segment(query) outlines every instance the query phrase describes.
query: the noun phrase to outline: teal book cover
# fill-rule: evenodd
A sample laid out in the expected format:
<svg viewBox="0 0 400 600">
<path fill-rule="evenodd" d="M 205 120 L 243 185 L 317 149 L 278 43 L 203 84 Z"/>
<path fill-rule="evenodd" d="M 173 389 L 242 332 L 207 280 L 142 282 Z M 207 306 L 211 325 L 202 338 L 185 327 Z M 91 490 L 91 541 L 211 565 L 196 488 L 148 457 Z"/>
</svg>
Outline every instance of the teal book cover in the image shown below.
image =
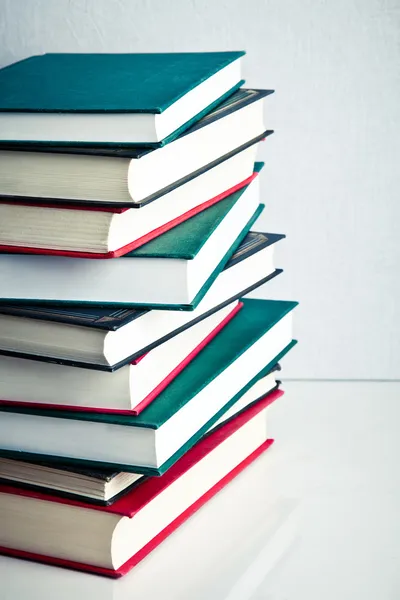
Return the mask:
<svg viewBox="0 0 400 600">
<path fill-rule="evenodd" d="M 83 54 L 75 53 L 55 54 L 51 53 L 31 57 L 8 66 L 0 70 L 0 111 L 25 112 L 49 112 L 53 113 L 68 112 L 93 113 L 114 112 L 160 113 L 201 83 L 245 54 L 242 50 L 235 52 L 112 54 Z"/>
<path fill-rule="evenodd" d="M 193 260 L 202 248 L 246 190 L 251 184 L 242 188 L 200 213 L 187 220 L 140 247 L 130 252 L 117 260 L 125 260 L 131 258 L 167 258 L 187 260 Z M 265 164 L 261 162 L 256 162 L 253 171 L 259 174 Z"/>
</svg>

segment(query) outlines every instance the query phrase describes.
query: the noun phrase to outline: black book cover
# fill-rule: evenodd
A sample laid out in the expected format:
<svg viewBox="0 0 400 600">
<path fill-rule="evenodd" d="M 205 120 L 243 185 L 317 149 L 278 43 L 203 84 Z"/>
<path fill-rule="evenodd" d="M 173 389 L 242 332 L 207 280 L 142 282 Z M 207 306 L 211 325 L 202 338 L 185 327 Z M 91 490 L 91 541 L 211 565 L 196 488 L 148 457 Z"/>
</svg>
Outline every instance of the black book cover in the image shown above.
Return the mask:
<svg viewBox="0 0 400 600">
<path fill-rule="evenodd" d="M 225 155 L 184 177 L 170 185 L 143 199 L 140 203 L 103 201 L 99 205 L 96 201 L 80 200 L 72 200 L 57 198 L 50 198 L 24 197 L 13 196 L 13 202 L 30 203 L 37 205 L 44 204 L 64 205 L 73 206 L 92 205 L 102 207 L 131 208 L 140 208 L 207 171 L 273 133 L 272 129 L 266 131 Z M 18 144 L 18 151 L 31 152 L 100 156 L 129 159 L 139 159 L 158 149 L 146 147 L 106 146 L 102 147 L 31 144 Z M 182 138 L 268 95 L 272 94 L 274 90 L 239 89 L 203 118 L 181 134 L 177 139 Z M 15 145 L 0 142 L 0 150 L 16 150 Z M 0 194 L 0 199 L 8 197 Z"/>
<path fill-rule="evenodd" d="M 4 142 L 0 144 L 0 150 L 8 150 L 26 152 L 56 153 L 67 154 L 76 154 L 100 156 L 106 156 L 116 158 L 122 158 L 139 159 L 148 154 L 159 149 L 145 146 L 114 145 L 108 144 L 104 146 L 97 145 L 93 146 L 83 144 L 74 146 L 69 144 L 52 144 L 18 143 L 17 147 L 14 143 L 8 143 Z M 265 90 L 241 88 L 234 93 L 180 135 L 178 139 L 185 137 L 207 125 L 216 121 L 262 98 L 274 93 L 274 90 Z"/>
</svg>

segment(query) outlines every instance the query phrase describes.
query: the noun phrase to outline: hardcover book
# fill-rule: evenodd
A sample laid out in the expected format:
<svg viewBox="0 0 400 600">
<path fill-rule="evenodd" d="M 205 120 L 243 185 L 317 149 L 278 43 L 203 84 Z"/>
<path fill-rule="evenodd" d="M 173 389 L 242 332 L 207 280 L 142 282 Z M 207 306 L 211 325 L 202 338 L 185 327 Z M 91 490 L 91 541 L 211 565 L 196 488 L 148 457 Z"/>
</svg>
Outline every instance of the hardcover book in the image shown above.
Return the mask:
<svg viewBox="0 0 400 600">
<path fill-rule="evenodd" d="M 18 142 L 29 141 L 51 143 L 116 143 L 164 145 L 241 84 L 240 61 L 245 52 L 211 52 L 206 53 L 100 54 L 46 54 L 25 59 L 0 70 L 0 128 L 2 141 Z"/>
</svg>

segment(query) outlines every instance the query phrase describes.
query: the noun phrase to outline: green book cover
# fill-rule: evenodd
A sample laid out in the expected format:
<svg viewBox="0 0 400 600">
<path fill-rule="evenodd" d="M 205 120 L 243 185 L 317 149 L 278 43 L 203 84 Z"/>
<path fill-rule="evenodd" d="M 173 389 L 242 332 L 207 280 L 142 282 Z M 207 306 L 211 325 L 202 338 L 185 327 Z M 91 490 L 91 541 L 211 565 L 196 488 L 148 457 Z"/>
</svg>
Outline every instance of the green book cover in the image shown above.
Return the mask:
<svg viewBox="0 0 400 600">
<path fill-rule="evenodd" d="M 183 304 L 179 305 L 173 304 L 151 304 L 119 303 L 118 307 L 145 308 L 163 310 L 176 310 L 191 311 L 195 309 L 201 301 L 225 266 L 239 247 L 246 236 L 265 208 L 265 205 L 260 204 L 251 218 L 245 226 L 242 231 L 221 260 L 213 272 L 200 289 L 194 299 L 188 304 Z M 69 302 L 69 304 L 74 304 L 73 302 Z M 75 304 L 83 304 L 79 302 Z M 112 306 L 116 306 L 114 303 Z M 105 306 L 105 304 L 100 305 Z"/>
<path fill-rule="evenodd" d="M 245 54 L 243 51 L 233 52 L 185 53 L 91 54 L 45 54 L 28 58 L 8 66 L 0 70 L 0 111 L 27 112 L 43 112 L 58 113 L 62 112 L 97 113 L 111 112 L 118 113 L 161 113 L 175 102 L 204 81 Z"/>
<path fill-rule="evenodd" d="M 140 247 L 116 260 L 122 260 L 130 258 L 167 258 L 187 260 L 193 260 L 202 248 L 243 194 L 252 183 L 229 195 L 224 199 L 180 224 Z M 254 164 L 254 172 L 259 173 L 265 165 L 261 161 Z"/>
</svg>

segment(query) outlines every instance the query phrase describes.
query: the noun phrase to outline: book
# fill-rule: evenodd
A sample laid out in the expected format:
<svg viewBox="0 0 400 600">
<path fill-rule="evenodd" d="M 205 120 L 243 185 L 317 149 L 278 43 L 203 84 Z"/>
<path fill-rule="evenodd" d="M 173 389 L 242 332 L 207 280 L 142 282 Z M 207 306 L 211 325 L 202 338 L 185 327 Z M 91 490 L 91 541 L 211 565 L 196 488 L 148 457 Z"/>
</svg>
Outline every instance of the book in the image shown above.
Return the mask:
<svg viewBox="0 0 400 600">
<path fill-rule="evenodd" d="M 300 531 L 301 503 L 297 498 L 275 497 L 268 486 L 258 485 L 257 476 L 270 461 L 269 453 L 265 453 L 256 462 L 230 483 L 225 492 L 217 495 L 189 520 L 132 571 L 123 577 L 111 578 L 99 576 L 36 562 L 3 556 L 0 561 L 0 580 L 6 583 L 6 595 L 2 600 L 27 600 L 32 597 L 43 600 L 53 600 L 57 588 L 57 600 L 81 599 L 86 597 L 90 590 L 91 597 L 97 600 L 132 600 L 132 594 L 137 598 L 153 599 L 162 596 L 171 600 L 214 598 L 216 586 L 220 589 L 239 589 L 245 592 L 259 585 L 260 579 L 256 576 L 249 579 L 249 575 L 258 574 L 264 578 L 271 573 L 274 578 L 276 566 L 280 567 L 280 561 L 293 551 Z M 252 496 L 246 492 L 250 486 L 258 492 Z"/>
<path fill-rule="evenodd" d="M 110 469 L 77 468 L 58 461 L 54 463 L 43 461 L 23 460 L 0 457 L 0 482 L 12 485 L 65 497 L 103 505 L 110 505 L 123 495 L 127 493 L 143 479 L 144 475 Z M 234 417 L 252 403 L 279 388 L 280 382 L 275 378 L 280 369 L 280 364 L 276 363 L 265 376 L 260 378 L 208 431 L 212 431 L 218 426 Z"/>
<path fill-rule="evenodd" d="M 108 506 L 124 494 L 128 492 L 141 481 L 145 479 L 144 475 L 109 469 L 95 469 L 75 468 L 61 463 L 53 464 L 42 461 L 33 461 L 4 458 L 0 458 L 0 484 L 12 485 L 24 489 L 30 489 L 67 498 L 75 499 L 93 504 Z"/>
<path fill-rule="evenodd" d="M 40 304 L 19 305 L 15 304 L 0 304 L 0 354 L 40 360 L 54 360 L 61 364 L 80 366 L 112 371 L 138 358 L 155 347 L 200 321 L 204 318 L 250 292 L 282 272 L 274 266 L 274 246 L 285 235 L 250 231 L 193 312 L 181 311 L 137 309 L 120 309 L 79 306 Z"/>
<path fill-rule="evenodd" d="M 245 52 L 123 54 L 46 54 L 27 58 L 0 70 L 0 139 L 15 142 L 29 141 L 51 143 L 119 143 L 156 144 L 165 143 L 202 114 L 241 83 L 241 58 Z"/>
<path fill-rule="evenodd" d="M 233 253 L 247 234 L 262 209 L 259 203 L 259 186 L 257 176 L 250 184 L 199 214 L 141 247 L 120 258 L 110 259 L 91 259 L 5 253 L 0 254 L 0 271 L 2 283 L 0 291 L 0 300 L 13 301 L 91 302 L 107 304 L 124 304 L 157 308 L 193 308 L 202 298 Z M 260 171 L 263 163 L 256 163 L 255 170 Z"/>
<path fill-rule="evenodd" d="M 260 141 L 273 132 L 265 127 L 263 117 L 263 100 L 272 91 L 242 89 L 176 139 L 161 149 L 119 147 L 85 148 L 74 146 L 11 146 L 2 143 L 0 150 L 0 194 L 10 200 L 21 201 L 71 203 L 71 201 L 106 206 L 127 206 L 138 208 L 155 200 L 210 168 Z"/>
<path fill-rule="evenodd" d="M 213 205 L 251 182 L 255 175 L 253 169 L 258 144 L 254 144 L 232 156 L 168 192 L 153 202 L 145 205 L 139 210 L 117 207 L 112 208 L 99 205 L 72 204 L 68 205 L 52 204 L 24 204 L 15 202 L 13 198 L 0 200 L 0 251 L 53 254 L 64 256 L 90 257 L 95 254 L 102 258 L 118 257 L 141 246 Z"/>
<path fill-rule="evenodd" d="M 123 414 L 138 414 L 156 398 L 173 380 L 226 325 L 242 307 L 242 303 L 236 301 L 209 316 L 123 367 L 113 372 L 108 372 L 80 367 L 61 365 L 54 362 L 46 362 L 7 356 L 0 356 L 0 404 L 30 406 L 42 408 L 112 412 Z"/>
<path fill-rule="evenodd" d="M 33 456 L 47 460 L 59 460 L 98 467 L 100 463 L 123 470 L 153 475 L 161 475 L 183 454 L 263 375 L 293 347 L 291 325 L 294 302 L 243 299 L 244 306 L 224 328 L 158 396 L 137 416 L 54 410 L 44 410 L 18 406 L 0 406 L 0 456 Z"/>
<path fill-rule="evenodd" d="M 0 486 L 0 553 L 34 559 L 81 570 L 86 570 L 109 576 L 121 576 L 132 568 L 173 530 L 257 457 L 273 442 L 267 438 L 266 415 L 268 408 L 283 392 L 277 391 L 256 402 L 236 417 L 207 436 L 189 451 L 161 478 L 149 478 L 109 507 L 101 507 L 48 495 L 4 485 Z"/>
</svg>

